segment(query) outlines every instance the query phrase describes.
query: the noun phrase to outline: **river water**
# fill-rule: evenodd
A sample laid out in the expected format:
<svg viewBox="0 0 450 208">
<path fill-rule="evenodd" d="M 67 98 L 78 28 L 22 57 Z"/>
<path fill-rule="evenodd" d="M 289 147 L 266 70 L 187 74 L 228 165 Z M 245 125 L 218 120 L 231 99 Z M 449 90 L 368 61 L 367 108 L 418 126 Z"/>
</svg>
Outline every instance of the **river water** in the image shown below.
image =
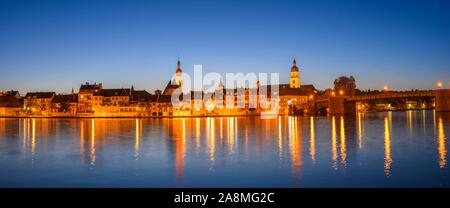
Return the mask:
<svg viewBox="0 0 450 208">
<path fill-rule="evenodd" d="M 450 126 L 450 113 L 440 113 L 429 111 L 416 111 L 367 113 L 352 116 L 304 117 L 281 116 L 275 119 L 267 120 L 254 117 L 176 118 L 146 119 L 68 119 L 32 118 L 24 119 L 0 118 L 0 187 L 450 187 L 450 171 L 448 161 Z"/>
</svg>

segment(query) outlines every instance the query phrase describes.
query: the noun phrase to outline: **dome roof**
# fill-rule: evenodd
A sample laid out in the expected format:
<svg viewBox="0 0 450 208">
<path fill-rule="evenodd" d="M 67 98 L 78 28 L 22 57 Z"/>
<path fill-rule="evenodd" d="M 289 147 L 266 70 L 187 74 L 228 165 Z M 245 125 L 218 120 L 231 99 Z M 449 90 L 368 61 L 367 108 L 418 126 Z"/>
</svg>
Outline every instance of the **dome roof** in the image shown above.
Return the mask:
<svg viewBox="0 0 450 208">
<path fill-rule="evenodd" d="M 299 70 L 297 66 L 296 65 L 296 61 L 294 58 L 293 63 L 293 65 L 291 69 L 291 72 L 298 72 Z"/>
</svg>

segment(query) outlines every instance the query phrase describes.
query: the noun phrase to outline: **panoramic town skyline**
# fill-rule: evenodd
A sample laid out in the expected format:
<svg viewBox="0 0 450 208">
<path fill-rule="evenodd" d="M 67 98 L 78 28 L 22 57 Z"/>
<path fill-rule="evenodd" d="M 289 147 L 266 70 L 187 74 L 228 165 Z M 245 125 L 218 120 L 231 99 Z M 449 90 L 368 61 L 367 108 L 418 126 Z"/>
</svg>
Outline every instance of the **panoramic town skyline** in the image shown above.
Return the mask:
<svg viewBox="0 0 450 208">
<path fill-rule="evenodd" d="M 368 188 L 435 189 L 450 189 L 450 0 L 139 0 L 0 0 L 0 173 L 0 188 L 8 193 L 7 189 L 37 188 L 56 189 L 72 203 L 74 194 L 58 190 L 94 188 L 98 190 L 113 188 L 118 191 L 107 192 L 105 198 L 98 195 L 80 198 L 94 198 L 102 204 L 109 199 L 126 204 L 141 201 L 149 205 L 163 204 L 173 207 L 288 207 L 309 200 L 314 203 L 330 198 L 333 205 L 339 200 L 357 192 L 366 197 L 365 201 L 392 199 L 415 202 L 381 191 L 375 195 Z M 407 191 L 408 197 L 426 202 L 443 201 L 435 190 L 428 200 L 423 191 Z M 33 203 L 44 197 L 25 191 L 31 196 L 19 195 Z M 322 195 L 308 188 L 338 189 Z M 140 189 L 127 199 L 122 189 Z M 345 188 L 369 190 L 345 192 Z"/>
<path fill-rule="evenodd" d="M 114 88 L 133 86 L 150 91 L 163 88 L 167 79 L 173 74 L 177 57 L 181 57 L 184 73 L 192 73 L 194 64 L 202 64 L 206 72 L 228 73 L 271 72 L 280 73 L 280 83 L 288 82 L 292 58 L 297 58 L 303 83 L 313 84 L 319 89 L 332 88 L 334 79 L 343 75 L 355 77 L 358 89 L 382 89 L 384 85 L 394 90 L 433 89 L 438 81 L 450 87 L 450 28 L 449 1 L 435 1 L 427 3 L 421 1 L 371 2 L 360 1 L 342 2 L 308 2 L 286 1 L 274 5 L 267 1 L 221 2 L 210 3 L 203 1 L 186 3 L 181 1 L 159 2 L 138 2 L 129 5 L 122 1 L 95 2 L 89 1 L 73 4 L 69 1 L 7 2 L 0 3 L 0 43 L 0 90 L 18 90 L 22 93 L 37 91 L 54 91 L 66 94 L 86 81 L 103 83 Z"/>
</svg>

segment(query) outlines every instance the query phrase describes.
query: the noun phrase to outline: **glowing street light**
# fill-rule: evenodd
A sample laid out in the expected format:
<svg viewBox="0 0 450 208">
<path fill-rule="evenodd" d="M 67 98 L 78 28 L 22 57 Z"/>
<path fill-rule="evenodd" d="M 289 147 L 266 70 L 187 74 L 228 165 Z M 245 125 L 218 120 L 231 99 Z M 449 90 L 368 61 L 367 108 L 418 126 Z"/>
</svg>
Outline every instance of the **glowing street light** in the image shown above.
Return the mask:
<svg viewBox="0 0 450 208">
<path fill-rule="evenodd" d="M 388 91 L 388 87 L 386 86 L 384 86 L 383 90 L 386 91 Z"/>
<path fill-rule="evenodd" d="M 340 90 L 339 93 L 341 95 L 345 94 L 344 93 L 343 90 Z"/>
<path fill-rule="evenodd" d="M 442 82 L 438 82 L 437 85 L 438 88 L 442 88 L 443 85 Z"/>
</svg>

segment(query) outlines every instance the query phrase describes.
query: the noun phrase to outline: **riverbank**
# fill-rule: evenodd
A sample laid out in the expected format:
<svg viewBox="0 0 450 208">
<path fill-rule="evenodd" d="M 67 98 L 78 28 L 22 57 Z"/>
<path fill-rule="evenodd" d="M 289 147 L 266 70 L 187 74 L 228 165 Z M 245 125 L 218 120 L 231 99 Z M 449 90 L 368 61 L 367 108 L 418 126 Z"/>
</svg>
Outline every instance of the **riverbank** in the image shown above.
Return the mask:
<svg viewBox="0 0 450 208">
<path fill-rule="evenodd" d="M 261 115 L 197 115 L 193 116 L 119 116 L 100 117 L 90 116 L 0 116 L 0 118 L 61 118 L 76 119 L 83 118 L 110 119 L 114 118 L 115 119 L 119 119 L 124 118 L 122 119 L 131 118 L 197 118 L 218 117 L 258 117 Z M 282 116 L 289 116 L 287 115 L 283 115 L 279 114 Z"/>
<path fill-rule="evenodd" d="M 141 118 L 196 118 L 219 117 L 260 117 L 260 114 L 237 114 L 235 115 L 201 115 L 167 116 L 0 116 L 0 118 L 55 118 L 76 119 L 91 118 L 98 119 L 118 119 Z M 365 111 L 355 112 L 357 113 L 368 113 L 391 112 L 398 112 L 413 111 L 434 110 L 434 108 L 425 108 L 423 109 L 412 109 L 390 110 L 384 110 L 380 111 L 380 110 Z M 298 114 L 279 114 L 276 116 L 301 116 L 308 117 L 312 116 L 317 117 L 329 116 L 331 114 L 321 115 Z M 352 115 L 350 114 L 344 114 L 347 115 Z"/>
</svg>

